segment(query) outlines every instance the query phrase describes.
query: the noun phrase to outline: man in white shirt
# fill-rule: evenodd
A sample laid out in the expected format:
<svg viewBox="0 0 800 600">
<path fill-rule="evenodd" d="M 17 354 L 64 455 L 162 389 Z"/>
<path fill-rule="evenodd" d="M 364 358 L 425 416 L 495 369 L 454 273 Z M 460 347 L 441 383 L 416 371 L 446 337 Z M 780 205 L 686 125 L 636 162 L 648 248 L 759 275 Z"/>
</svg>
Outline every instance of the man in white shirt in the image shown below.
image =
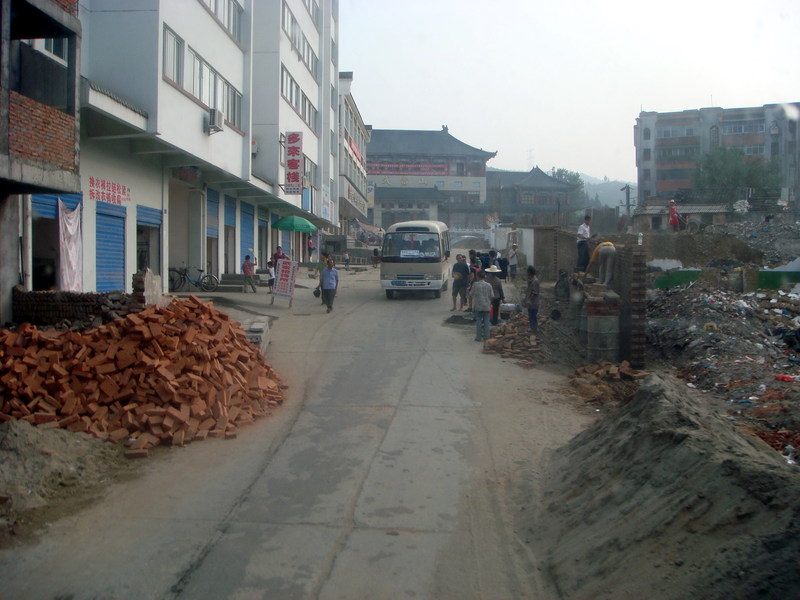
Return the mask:
<svg viewBox="0 0 800 600">
<path fill-rule="evenodd" d="M 591 217 L 590 215 L 585 215 L 583 224 L 580 225 L 577 232 L 577 253 L 578 255 L 576 267 L 576 271 L 581 272 L 585 272 L 588 266 L 590 255 L 588 245 L 588 241 L 591 237 L 590 227 Z"/>
<path fill-rule="evenodd" d="M 518 251 L 518 247 L 516 243 L 514 243 L 509 251 L 508 256 L 508 260 L 510 275 L 511 280 L 515 280 L 517 275 L 518 259 L 517 253 Z"/>
</svg>

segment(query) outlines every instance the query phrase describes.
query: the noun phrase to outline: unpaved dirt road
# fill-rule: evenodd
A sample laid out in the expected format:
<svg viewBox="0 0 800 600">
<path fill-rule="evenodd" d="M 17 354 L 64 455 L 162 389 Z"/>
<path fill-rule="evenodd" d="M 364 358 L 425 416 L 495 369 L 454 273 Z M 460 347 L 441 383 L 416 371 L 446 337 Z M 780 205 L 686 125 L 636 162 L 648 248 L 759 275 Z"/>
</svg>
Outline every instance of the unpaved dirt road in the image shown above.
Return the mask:
<svg viewBox="0 0 800 600">
<path fill-rule="evenodd" d="M 376 269 L 344 274 L 333 313 L 327 315 L 308 289 L 298 289 L 292 309 L 280 300 L 268 307 L 263 295 L 237 295 L 235 318 L 257 313 L 274 316 L 268 360 L 290 386 L 287 404 L 268 419 L 242 430 L 235 441 L 212 440 L 154 453 L 142 478 L 112 486 L 103 500 L 80 513 L 50 524 L 36 542 L 6 549 L 0 554 L 1 598 L 132 598 L 241 599 L 260 598 L 381 599 L 404 598 L 548 598 L 537 577 L 537 562 L 513 532 L 513 515 L 533 508 L 536 497 L 511 499 L 520 477 L 535 491 L 539 464 L 550 450 L 563 445 L 594 418 L 570 398 L 563 375 L 519 368 L 510 361 L 483 354 L 471 327 L 446 325 L 451 299 L 386 299 L 377 282 Z"/>
</svg>

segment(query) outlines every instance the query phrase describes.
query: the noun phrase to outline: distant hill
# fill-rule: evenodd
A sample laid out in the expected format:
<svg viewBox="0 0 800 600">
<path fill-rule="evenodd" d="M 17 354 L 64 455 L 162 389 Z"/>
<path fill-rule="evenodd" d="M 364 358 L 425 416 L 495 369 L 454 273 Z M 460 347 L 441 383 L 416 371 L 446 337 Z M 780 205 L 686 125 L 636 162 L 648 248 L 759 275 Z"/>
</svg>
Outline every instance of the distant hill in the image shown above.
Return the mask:
<svg viewBox="0 0 800 600">
<path fill-rule="evenodd" d="M 594 200 L 596 196 L 603 205 L 615 207 L 624 205 L 625 201 L 625 192 L 621 190 L 626 184 L 631 185 L 631 203 L 635 205 L 636 197 L 636 183 L 615 180 L 611 181 L 596 178 L 586 174 L 582 173 L 580 175 L 584 182 L 584 188 L 590 200 Z"/>
</svg>

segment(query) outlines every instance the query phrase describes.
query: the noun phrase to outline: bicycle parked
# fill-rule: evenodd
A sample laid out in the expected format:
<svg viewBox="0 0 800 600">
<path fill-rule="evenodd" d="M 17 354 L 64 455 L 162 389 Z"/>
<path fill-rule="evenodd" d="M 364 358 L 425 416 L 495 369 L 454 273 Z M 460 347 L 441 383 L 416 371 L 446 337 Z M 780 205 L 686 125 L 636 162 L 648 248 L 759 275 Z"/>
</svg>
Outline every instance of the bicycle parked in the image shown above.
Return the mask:
<svg viewBox="0 0 800 600">
<path fill-rule="evenodd" d="M 218 277 L 212 274 L 204 274 L 204 270 L 196 267 L 191 267 L 198 271 L 198 277 L 194 280 L 189 274 L 189 267 L 169 268 L 169 292 L 175 292 L 180 291 L 186 284 L 187 282 L 193 286 L 207 292 L 212 292 L 216 290 L 219 285 L 219 281 Z"/>
</svg>

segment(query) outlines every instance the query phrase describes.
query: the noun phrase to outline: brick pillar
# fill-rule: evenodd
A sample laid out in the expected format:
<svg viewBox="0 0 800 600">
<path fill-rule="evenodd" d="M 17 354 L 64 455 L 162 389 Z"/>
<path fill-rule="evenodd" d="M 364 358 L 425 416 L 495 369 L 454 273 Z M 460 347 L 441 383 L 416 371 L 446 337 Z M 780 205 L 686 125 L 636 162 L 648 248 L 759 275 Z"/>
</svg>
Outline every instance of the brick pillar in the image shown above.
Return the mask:
<svg viewBox="0 0 800 600">
<path fill-rule="evenodd" d="M 640 369 L 645 367 L 646 357 L 646 346 L 647 300 L 646 296 L 647 284 L 647 275 L 646 254 L 644 246 L 636 246 L 632 249 L 631 266 L 630 307 L 630 325 L 631 329 L 630 348 L 630 363 L 635 368 Z"/>
</svg>

